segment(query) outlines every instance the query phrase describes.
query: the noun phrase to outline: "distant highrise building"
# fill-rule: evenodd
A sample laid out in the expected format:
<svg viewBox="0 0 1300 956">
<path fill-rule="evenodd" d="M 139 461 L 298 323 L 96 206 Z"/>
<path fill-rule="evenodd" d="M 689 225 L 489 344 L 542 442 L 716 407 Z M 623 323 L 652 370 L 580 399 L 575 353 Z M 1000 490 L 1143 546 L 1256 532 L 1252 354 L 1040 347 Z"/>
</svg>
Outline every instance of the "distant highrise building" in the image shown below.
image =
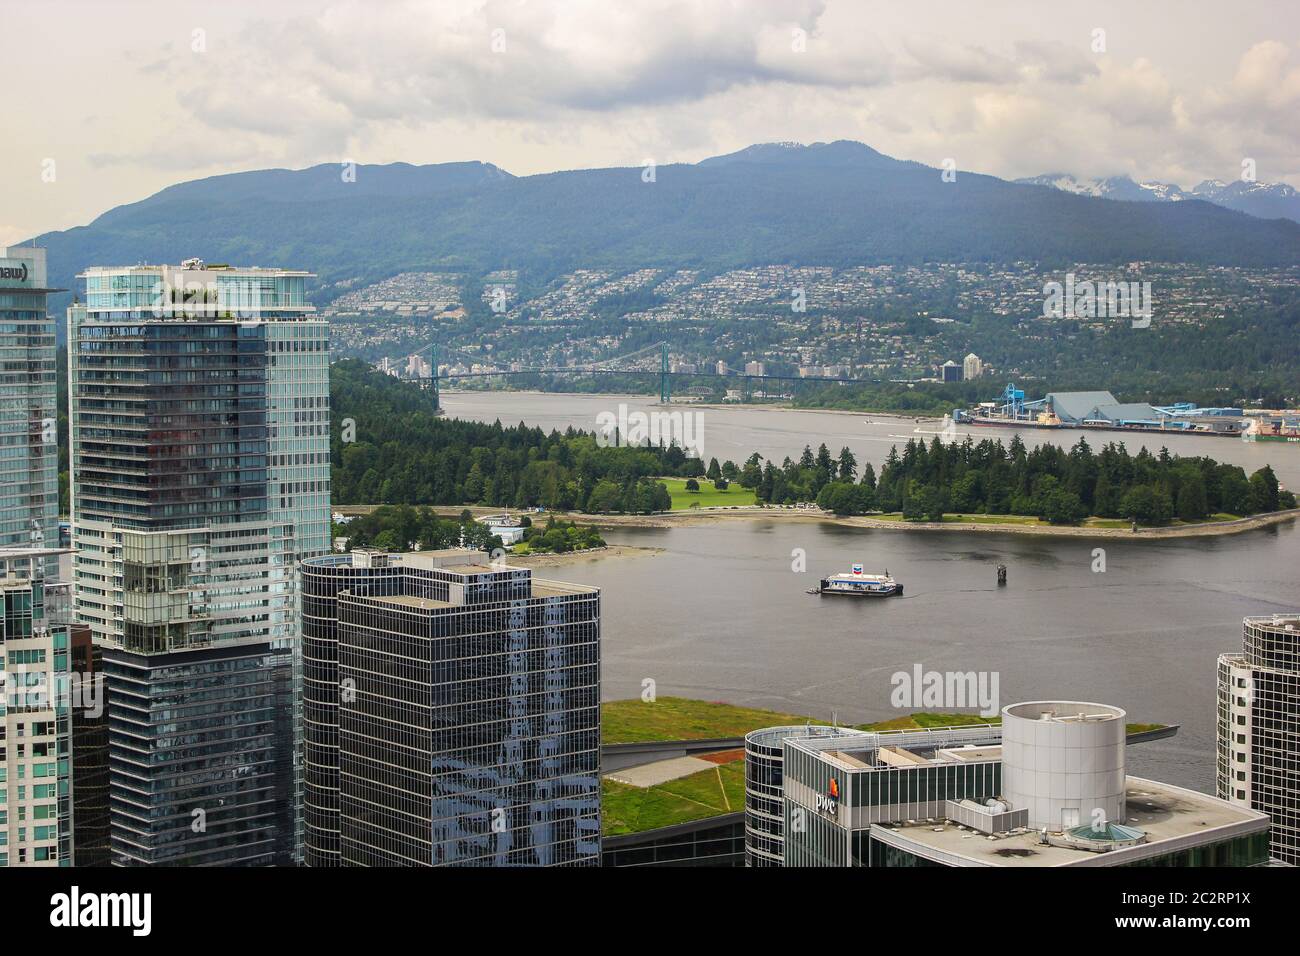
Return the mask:
<svg viewBox="0 0 1300 956">
<path fill-rule="evenodd" d="M 88 269 L 85 302 L 69 309 L 69 414 L 76 612 L 102 648 L 108 689 L 111 842 L 114 865 L 291 865 L 299 852 L 299 776 L 295 736 L 299 667 L 295 606 L 297 561 L 329 550 L 329 334 L 304 294 L 308 272 L 212 266 L 191 259 L 181 265 Z"/>
<path fill-rule="evenodd" d="M 983 375 L 983 364 L 981 359 L 974 353 L 969 353 L 963 361 L 962 370 L 962 376 L 964 380 L 971 380 L 979 378 Z"/>
<path fill-rule="evenodd" d="M 1245 618 L 1243 622 L 1243 652 L 1221 655 L 1218 660 L 1217 794 L 1223 799 L 1264 812 L 1270 816 L 1270 857 L 1291 865 L 1300 865 L 1300 613 Z"/>
<path fill-rule="evenodd" d="M 941 381 L 946 383 L 961 381 L 963 376 L 963 368 L 949 359 L 940 369 L 940 375 Z"/>
<path fill-rule="evenodd" d="M 479 552 L 448 550 L 396 555 L 365 551 L 315 558 L 301 565 L 304 650 L 306 861 L 311 866 L 598 865 L 600 860 L 600 592 L 595 588 L 535 580 L 528 569 L 483 564 Z"/>
<path fill-rule="evenodd" d="M 45 249 L 29 247 L 0 248 L 0 547 L 58 547 L 58 484 L 57 389 L 55 325 L 47 313 L 47 294 L 58 290 L 47 288 Z M 57 558 L 50 558 L 45 572 L 52 580 L 57 574 Z"/>
<path fill-rule="evenodd" d="M 761 361 L 748 361 L 745 366 L 745 374 L 751 376 L 765 376 L 765 364 Z"/>
<path fill-rule="evenodd" d="M 67 585 L 47 584 L 44 573 L 51 557 L 47 549 L 0 548 L 0 795 L 0 868 L 19 866 L 71 866 L 73 842 L 70 757 L 72 732 L 70 711 L 69 612 Z"/>
</svg>

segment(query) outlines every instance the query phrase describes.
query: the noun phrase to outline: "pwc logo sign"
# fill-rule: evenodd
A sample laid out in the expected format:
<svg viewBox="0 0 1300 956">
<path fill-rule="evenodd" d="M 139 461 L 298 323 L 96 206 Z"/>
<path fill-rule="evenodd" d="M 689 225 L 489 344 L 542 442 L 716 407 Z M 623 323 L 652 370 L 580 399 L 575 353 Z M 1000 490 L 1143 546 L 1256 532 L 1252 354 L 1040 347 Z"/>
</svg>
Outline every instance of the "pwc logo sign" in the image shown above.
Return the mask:
<svg viewBox="0 0 1300 956">
<path fill-rule="evenodd" d="M 20 261 L 15 265 L 11 265 L 0 266 L 0 279 L 7 280 L 12 280 L 20 282 L 26 282 L 28 278 L 28 268 L 26 263 Z"/>
<path fill-rule="evenodd" d="M 838 815 L 838 807 L 840 795 L 837 779 L 833 777 L 829 781 L 827 792 L 817 796 L 816 808 L 817 812 L 832 816 Z"/>
</svg>

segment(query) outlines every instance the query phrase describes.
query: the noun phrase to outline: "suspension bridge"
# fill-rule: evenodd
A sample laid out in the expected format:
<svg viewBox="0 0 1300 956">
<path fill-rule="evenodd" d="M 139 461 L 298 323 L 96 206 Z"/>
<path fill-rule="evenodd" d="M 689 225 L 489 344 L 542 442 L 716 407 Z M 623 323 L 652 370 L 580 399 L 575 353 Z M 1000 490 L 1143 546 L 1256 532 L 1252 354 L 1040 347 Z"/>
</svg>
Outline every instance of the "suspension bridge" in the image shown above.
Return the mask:
<svg viewBox="0 0 1300 956">
<path fill-rule="evenodd" d="M 435 411 L 441 411 L 441 388 L 449 381 L 542 374 L 619 375 L 637 374 L 658 377 L 659 404 L 671 404 L 673 379 L 715 378 L 741 383 L 744 400 L 750 401 L 756 382 L 851 383 L 877 382 L 881 380 L 826 376 L 752 374 L 734 370 L 690 371 L 672 370 L 669 358 L 669 342 L 660 341 L 628 353 L 584 364 L 528 366 L 514 365 L 508 369 L 483 369 L 482 365 L 490 361 L 487 357 L 432 343 L 417 350 L 406 357 L 406 361 L 427 355 L 431 374 L 409 378 L 431 391 Z M 465 363 L 466 370 L 439 370 L 444 360 Z"/>
</svg>

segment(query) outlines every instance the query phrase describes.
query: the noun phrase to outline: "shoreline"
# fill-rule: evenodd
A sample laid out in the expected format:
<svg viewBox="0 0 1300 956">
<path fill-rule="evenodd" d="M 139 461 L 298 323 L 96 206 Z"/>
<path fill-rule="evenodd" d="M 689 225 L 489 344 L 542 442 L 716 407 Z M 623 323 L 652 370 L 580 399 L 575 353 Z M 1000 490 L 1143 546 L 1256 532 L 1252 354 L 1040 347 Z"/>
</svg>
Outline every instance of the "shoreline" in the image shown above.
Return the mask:
<svg viewBox="0 0 1300 956">
<path fill-rule="evenodd" d="M 908 522 L 868 516 L 839 516 L 813 508 L 805 509 L 778 507 L 739 506 L 644 515 L 594 514 L 579 512 L 555 512 L 555 519 L 599 527 L 659 529 L 707 525 L 739 520 L 763 520 L 837 524 L 847 527 L 905 532 L 978 532 L 1089 538 L 1158 539 L 1217 536 L 1237 534 L 1300 519 L 1300 508 L 1251 516 L 1228 521 L 1169 527 L 1140 528 L 1135 532 L 1127 528 L 1115 528 L 963 522 Z M 663 549 L 610 545 L 603 549 L 558 555 L 546 554 L 518 557 L 513 560 L 578 559 L 585 555 L 601 555 L 605 550 L 658 551 Z M 381 505 L 335 505 L 332 510 L 345 514 L 368 513 Z M 468 506 L 475 516 L 501 513 L 501 508 Z M 465 507 L 430 506 L 435 513 L 458 515 Z"/>
<path fill-rule="evenodd" d="M 585 516 L 572 513 L 566 514 L 565 519 L 614 527 L 670 528 L 677 526 L 706 525 L 728 520 L 779 520 L 809 523 L 828 523 L 857 528 L 906 532 L 978 532 L 1089 538 L 1160 539 L 1217 536 L 1236 534 L 1300 519 L 1300 509 L 1256 515 L 1230 521 L 1171 527 L 1140 528 L 1135 532 L 1127 528 L 1098 528 L 1006 523 L 944 522 L 909 522 L 861 516 L 837 516 L 812 509 L 746 508 L 677 514 Z"/>
<path fill-rule="evenodd" d="M 653 557 L 665 552 L 664 548 L 616 544 L 572 552 L 558 553 L 546 552 L 522 555 L 506 554 L 505 559 L 506 565 L 539 569 L 614 558 L 629 557 Z"/>
<path fill-rule="evenodd" d="M 682 409 L 741 410 L 797 412 L 853 416 L 875 416 L 879 418 L 911 423 L 943 422 L 944 417 L 940 416 L 893 411 L 838 409 L 814 407 L 801 407 L 786 403 L 741 403 L 695 402 L 674 400 L 672 405 Z M 545 391 L 533 389 L 505 390 L 517 395 L 558 396 L 585 398 L 600 398 L 639 401 L 651 406 L 659 405 L 652 394 L 628 394 L 618 393 Z M 490 394 L 497 390 L 465 390 L 443 389 L 442 394 Z"/>
</svg>

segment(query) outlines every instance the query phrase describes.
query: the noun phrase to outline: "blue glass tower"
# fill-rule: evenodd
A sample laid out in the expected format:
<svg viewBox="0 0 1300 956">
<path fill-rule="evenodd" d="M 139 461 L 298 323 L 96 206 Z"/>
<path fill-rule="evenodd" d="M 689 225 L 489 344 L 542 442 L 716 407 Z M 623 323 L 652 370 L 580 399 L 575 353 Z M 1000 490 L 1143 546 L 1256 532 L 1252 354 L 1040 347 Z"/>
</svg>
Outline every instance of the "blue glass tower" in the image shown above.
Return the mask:
<svg viewBox="0 0 1300 956">
<path fill-rule="evenodd" d="M 47 311 L 47 294 L 56 290 L 47 288 L 45 250 L 31 247 L 0 248 L 0 547 L 55 548 L 58 544 L 58 444 L 57 440 L 55 326 Z M 57 572 L 57 558 L 48 558 L 45 573 L 52 579 Z"/>
<path fill-rule="evenodd" d="M 328 332 L 304 295 L 307 272 L 218 266 L 191 259 L 181 265 L 88 269 L 84 302 L 69 309 L 69 410 L 76 612 L 103 650 L 108 689 L 111 844 L 114 865 L 289 865 L 300 858 L 300 776 L 296 730 L 300 690 L 300 650 L 296 627 L 296 566 L 301 559 L 329 551 Z"/>
</svg>

